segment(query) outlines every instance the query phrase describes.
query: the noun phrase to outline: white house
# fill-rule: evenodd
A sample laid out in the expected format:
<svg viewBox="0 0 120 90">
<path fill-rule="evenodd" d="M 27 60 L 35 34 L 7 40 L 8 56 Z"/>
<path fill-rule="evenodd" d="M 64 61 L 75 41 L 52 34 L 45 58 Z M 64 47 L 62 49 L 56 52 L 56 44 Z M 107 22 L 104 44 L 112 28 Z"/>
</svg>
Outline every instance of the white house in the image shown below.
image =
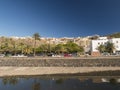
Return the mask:
<svg viewBox="0 0 120 90">
<path fill-rule="evenodd" d="M 119 52 L 120 52 L 120 38 L 112 38 L 114 39 L 110 39 L 109 42 L 113 43 L 115 48 L 114 53 Z"/>
<path fill-rule="evenodd" d="M 101 45 L 105 45 L 108 41 L 109 40 L 105 37 L 100 37 L 102 38 L 98 38 L 97 40 L 92 40 L 91 43 L 91 55 L 94 56 L 99 56 L 100 54 L 99 50 L 98 49 L 99 46 Z"/>
<path fill-rule="evenodd" d="M 120 38 L 107 39 L 107 37 L 100 37 L 96 40 L 92 40 L 91 43 L 91 55 L 96 56 L 100 55 L 98 48 L 100 45 L 104 45 L 108 43 L 109 42 L 114 44 L 115 48 L 114 53 L 119 52 L 120 52 Z"/>
</svg>

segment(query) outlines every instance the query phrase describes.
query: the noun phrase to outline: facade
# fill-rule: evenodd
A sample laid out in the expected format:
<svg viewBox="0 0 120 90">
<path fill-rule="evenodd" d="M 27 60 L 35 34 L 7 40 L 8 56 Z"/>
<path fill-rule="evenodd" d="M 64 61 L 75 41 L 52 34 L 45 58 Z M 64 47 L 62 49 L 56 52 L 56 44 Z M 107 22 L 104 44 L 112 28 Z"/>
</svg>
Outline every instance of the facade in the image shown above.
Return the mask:
<svg viewBox="0 0 120 90">
<path fill-rule="evenodd" d="M 114 49 L 113 53 L 120 52 L 120 38 L 107 39 L 107 37 L 101 37 L 96 40 L 92 40 L 91 43 L 91 55 L 94 56 L 99 56 L 100 54 L 99 50 L 98 49 L 99 46 L 101 45 L 105 45 L 109 42 L 114 44 L 115 49 Z"/>
<path fill-rule="evenodd" d="M 110 39 L 109 42 L 113 43 L 115 48 L 114 53 L 119 52 L 120 52 L 120 38 L 112 38 L 114 39 Z"/>
<path fill-rule="evenodd" d="M 97 40 L 92 40 L 91 43 L 91 51 L 94 52 L 98 52 L 98 48 L 100 45 L 104 45 L 110 40 L 106 39 L 99 39 Z"/>
</svg>

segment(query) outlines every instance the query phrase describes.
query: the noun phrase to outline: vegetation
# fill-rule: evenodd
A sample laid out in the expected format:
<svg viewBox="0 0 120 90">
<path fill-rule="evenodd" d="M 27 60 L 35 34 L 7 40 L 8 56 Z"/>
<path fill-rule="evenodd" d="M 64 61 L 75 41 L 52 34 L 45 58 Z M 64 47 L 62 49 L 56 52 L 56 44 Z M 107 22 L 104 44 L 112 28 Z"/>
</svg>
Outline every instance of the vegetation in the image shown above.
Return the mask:
<svg viewBox="0 0 120 90">
<path fill-rule="evenodd" d="M 97 40 L 99 37 L 99 35 L 96 35 L 89 38 L 89 39 L 93 40 Z"/>
<path fill-rule="evenodd" d="M 115 49 L 115 47 L 113 43 L 108 42 L 106 45 L 100 45 L 98 48 L 98 49 L 100 52 L 101 53 L 107 52 L 111 54 L 112 54 Z"/>
<path fill-rule="evenodd" d="M 120 38 L 120 32 L 118 32 L 113 34 L 107 35 L 109 38 Z"/>
<path fill-rule="evenodd" d="M 37 40 L 40 40 L 40 36 L 39 33 L 35 33 L 34 35 L 33 33 L 34 43 L 34 48 L 33 53 L 34 51 L 34 57 L 36 54 L 36 44 Z"/>
<path fill-rule="evenodd" d="M 111 54 L 112 54 L 115 48 L 114 44 L 109 42 L 108 42 L 106 46 L 106 51 Z"/>
<path fill-rule="evenodd" d="M 84 51 L 83 47 L 81 47 L 76 44 L 72 42 L 67 42 L 69 43 L 65 44 L 65 47 L 67 51 L 71 53 L 80 52 L 84 52 Z"/>
<path fill-rule="evenodd" d="M 31 55 L 35 56 L 37 54 L 42 54 L 46 55 L 48 53 L 62 54 L 63 53 L 71 53 L 84 52 L 84 50 L 82 46 L 79 46 L 71 41 L 70 41 L 65 44 L 56 44 L 58 45 L 54 44 L 48 43 L 44 41 L 42 41 L 41 42 L 39 33 L 35 33 L 32 38 L 25 38 L 27 39 L 22 38 L 24 39 L 20 38 L 18 39 L 14 38 L 0 37 L 0 52 L 1 54 L 5 54 L 6 56 L 13 55 L 22 54 L 27 55 Z"/>
<path fill-rule="evenodd" d="M 106 49 L 105 45 L 100 45 L 98 48 L 98 49 L 100 52 L 101 53 L 105 52 L 106 50 Z"/>
<path fill-rule="evenodd" d="M 52 50 L 56 53 L 62 53 L 67 52 L 67 50 L 64 44 L 60 44 L 56 45 L 53 49 L 55 50 Z"/>
<path fill-rule="evenodd" d="M 52 44 L 50 45 L 51 51 L 51 52 L 49 50 L 49 45 L 45 44 L 40 45 L 37 49 L 37 52 L 47 53 L 51 53 L 52 52 L 53 53 L 58 54 L 67 53 L 71 53 L 84 52 L 84 51 L 83 47 L 79 46 L 76 44 L 72 42 L 69 42 L 65 44 L 61 44 L 53 45 Z"/>
</svg>

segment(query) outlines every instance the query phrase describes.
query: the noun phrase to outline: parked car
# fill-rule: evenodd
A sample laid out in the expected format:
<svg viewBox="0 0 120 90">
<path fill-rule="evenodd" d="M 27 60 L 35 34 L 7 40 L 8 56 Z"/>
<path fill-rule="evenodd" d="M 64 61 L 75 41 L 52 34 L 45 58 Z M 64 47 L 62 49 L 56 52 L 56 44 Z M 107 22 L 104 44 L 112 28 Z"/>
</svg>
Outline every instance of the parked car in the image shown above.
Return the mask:
<svg viewBox="0 0 120 90">
<path fill-rule="evenodd" d="M 47 56 L 51 56 L 51 57 L 55 54 L 51 53 L 48 53 Z"/>
<path fill-rule="evenodd" d="M 111 55 L 107 52 L 105 52 L 101 54 L 104 56 L 109 56 Z"/>
<path fill-rule="evenodd" d="M 52 57 L 63 57 L 60 55 L 52 55 Z"/>
<path fill-rule="evenodd" d="M 12 57 L 28 57 L 22 54 L 20 55 L 21 54 L 15 55 L 11 56 Z"/>
<path fill-rule="evenodd" d="M 0 57 L 4 57 L 5 55 L 4 54 L 0 54 Z"/>
<path fill-rule="evenodd" d="M 64 57 L 72 57 L 72 54 L 64 54 Z"/>
</svg>

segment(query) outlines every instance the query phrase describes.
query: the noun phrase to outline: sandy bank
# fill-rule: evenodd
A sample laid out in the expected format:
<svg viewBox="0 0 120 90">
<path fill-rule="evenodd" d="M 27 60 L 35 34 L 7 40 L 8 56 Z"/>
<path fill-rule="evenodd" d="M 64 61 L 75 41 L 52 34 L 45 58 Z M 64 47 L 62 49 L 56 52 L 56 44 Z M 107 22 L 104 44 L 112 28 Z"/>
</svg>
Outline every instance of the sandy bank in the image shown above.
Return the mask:
<svg viewBox="0 0 120 90">
<path fill-rule="evenodd" d="M 22 75 L 39 75 L 54 74 L 70 74 L 79 73 L 83 73 L 97 71 L 107 71 L 112 70 L 112 71 L 116 70 L 120 70 L 120 67 L 0 67 L 0 76 L 7 76 Z"/>
</svg>

